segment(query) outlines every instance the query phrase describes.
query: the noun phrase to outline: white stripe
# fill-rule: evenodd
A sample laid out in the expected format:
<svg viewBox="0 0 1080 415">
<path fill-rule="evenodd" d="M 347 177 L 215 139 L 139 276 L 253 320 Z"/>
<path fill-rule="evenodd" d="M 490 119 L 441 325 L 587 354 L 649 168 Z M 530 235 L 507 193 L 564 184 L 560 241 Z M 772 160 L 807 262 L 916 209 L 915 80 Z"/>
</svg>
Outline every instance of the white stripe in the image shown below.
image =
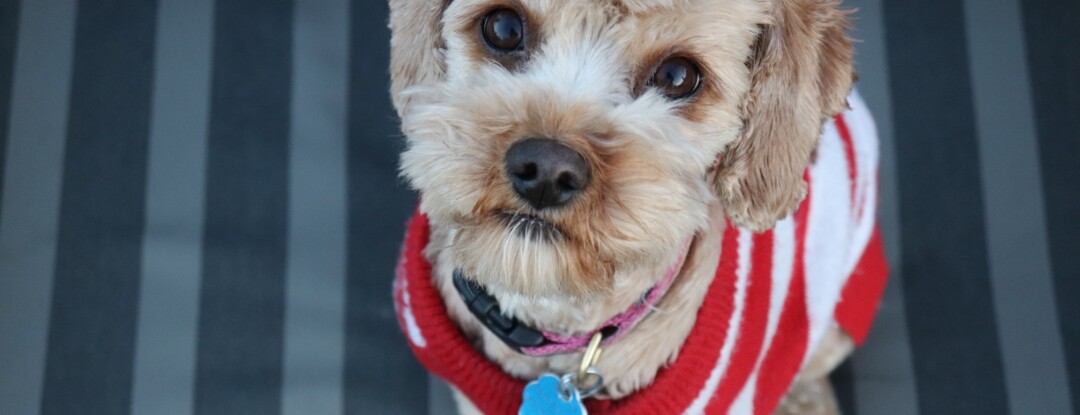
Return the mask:
<svg viewBox="0 0 1080 415">
<path fill-rule="evenodd" d="M 411 306 L 410 295 L 407 288 L 407 282 L 402 278 L 402 297 L 403 309 L 401 312 L 406 325 L 408 337 L 412 343 L 418 347 L 422 348 L 426 347 L 426 341 L 412 311 Z"/>
<path fill-rule="evenodd" d="M 0 414 L 38 414 L 42 396 L 47 337 L 56 248 L 64 149 L 68 114 L 76 7 L 75 1 L 30 0 L 21 2 L 12 85 L 10 119 L 2 214 L 0 218 Z"/>
<path fill-rule="evenodd" d="M 857 208 L 872 200 L 868 198 L 867 186 L 876 182 L 878 144 L 872 119 L 861 98 L 854 89 L 848 97 L 848 101 L 851 109 L 842 114 L 849 132 L 856 173 L 854 181 L 853 213 L 858 212 L 852 217 L 857 221 L 865 217 L 865 212 L 858 211 Z"/>
<path fill-rule="evenodd" d="M 748 380 L 748 382 L 733 402 L 728 412 L 731 415 L 744 415 L 753 414 L 753 399 L 756 392 L 757 374 L 756 369 L 755 371 Z"/>
<path fill-rule="evenodd" d="M 853 90 L 848 99 L 851 109 L 844 113 L 844 119 L 849 128 L 855 150 L 858 166 L 858 186 L 863 186 L 877 182 L 880 153 L 880 146 L 876 124 L 865 102 L 857 91 Z"/>
<path fill-rule="evenodd" d="M 853 271 L 872 235 L 877 222 L 878 184 L 878 169 L 879 147 L 876 126 L 864 102 L 854 90 L 848 99 L 852 109 L 844 114 L 844 120 L 848 126 L 857 165 L 856 190 L 858 196 L 854 209 L 862 211 L 858 218 L 852 235 L 852 241 L 849 245 L 848 261 L 844 268 L 845 276 Z"/>
<path fill-rule="evenodd" d="M 146 224 L 144 232 L 137 332 L 134 359 L 131 414 L 191 414 L 192 409 L 200 285 L 207 131 L 213 22 L 213 2 L 209 0 L 163 0 L 159 6 L 155 53 L 155 75 L 147 167 Z"/>
<path fill-rule="evenodd" d="M 426 348 L 426 341 L 412 311 L 410 301 L 410 296 L 407 290 L 407 284 L 403 283 L 402 294 L 403 308 L 401 312 L 407 328 L 407 334 L 411 342 L 416 346 L 420 348 Z"/>
<path fill-rule="evenodd" d="M 774 236 L 774 249 L 770 299 L 768 315 L 768 321 L 758 361 L 759 366 L 774 337 L 793 273 L 796 246 L 795 239 L 795 228 L 793 218 L 789 217 L 777 223 L 773 230 Z"/>
<path fill-rule="evenodd" d="M 773 230 L 773 250 L 770 295 L 768 315 L 765 335 L 762 341 L 761 348 L 751 375 L 732 405 L 728 413 L 739 415 L 752 413 L 753 407 L 753 398 L 756 391 L 757 374 L 760 366 L 775 337 L 780 315 L 788 292 L 794 266 L 795 252 L 795 232 L 793 218 L 789 216 L 777 223 Z"/>
<path fill-rule="evenodd" d="M 749 276 L 752 264 L 752 253 L 753 234 L 739 227 L 737 236 L 738 246 L 737 252 L 736 287 L 734 309 L 728 323 L 729 324 L 723 347 L 717 361 L 701 391 L 684 413 L 689 414 L 698 414 L 703 413 L 707 405 L 714 394 L 730 362 L 730 358 L 739 333 L 743 310 L 745 306 Z"/>
<path fill-rule="evenodd" d="M 346 106 L 348 86 L 349 4 L 344 0 L 300 0 L 295 4 L 292 64 L 293 72 L 290 137 L 288 258 L 286 269 L 282 409 L 284 415 L 315 414 L 338 414 L 344 410 L 343 372 L 345 357 L 345 322 L 346 206 Z"/>
<path fill-rule="evenodd" d="M 804 261 L 805 267 L 807 312 L 810 325 L 807 354 L 813 349 L 833 320 L 832 315 L 841 290 L 848 276 L 845 267 L 848 261 L 853 223 L 851 219 L 851 183 L 843 143 L 834 123 L 828 122 L 825 126 L 817 152 L 817 159 L 810 171 L 811 189 L 805 239 Z"/>
</svg>

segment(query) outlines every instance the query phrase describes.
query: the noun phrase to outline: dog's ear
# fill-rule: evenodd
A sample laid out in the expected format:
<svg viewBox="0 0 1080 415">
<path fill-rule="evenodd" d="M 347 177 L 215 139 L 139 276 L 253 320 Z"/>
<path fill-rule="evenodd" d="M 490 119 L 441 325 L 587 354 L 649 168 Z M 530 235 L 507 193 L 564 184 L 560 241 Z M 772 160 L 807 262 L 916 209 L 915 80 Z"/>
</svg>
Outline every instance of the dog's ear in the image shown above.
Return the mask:
<svg viewBox="0 0 1080 415">
<path fill-rule="evenodd" d="M 846 107 L 846 96 L 851 88 L 853 77 L 851 42 L 844 31 L 848 27 L 847 12 L 839 10 L 839 0 L 764 0 L 772 10 L 771 22 L 763 26 L 747 63 L 751 71 L 751 89 L 741 106 L 744 122 L 742 135 L 722 153 L 716 178 L 717 192 L 730 219 L 736 224 L 755 231 L 767 230 L 796 208 L 807 192 L 803 176 L 819 137 L 823 122 Z"/>
<path fill-rule="evenodd" d="M 441 29 L 441 22 L 443 11 L 451 0 L 389 0 L 391 39 L 391 50 L 390 69 L 392 81 L 391 90 L 394 105 L 400 117 L 406 113 L 409 99 L 401 93 L 407 87 L 419 84 L 438 81 L 443 77 L 445 70 Z"/>
</svg>

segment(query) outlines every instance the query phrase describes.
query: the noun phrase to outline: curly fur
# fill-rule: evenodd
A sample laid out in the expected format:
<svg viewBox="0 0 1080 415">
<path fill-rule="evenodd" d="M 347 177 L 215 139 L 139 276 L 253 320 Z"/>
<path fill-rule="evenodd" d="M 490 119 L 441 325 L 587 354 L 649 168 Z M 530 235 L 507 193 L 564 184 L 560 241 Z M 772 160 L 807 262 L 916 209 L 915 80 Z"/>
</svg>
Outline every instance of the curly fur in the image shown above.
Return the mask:
<svg viewBox="0 0 1080 415">
<path fill-rule="evenodd" d="M 430 217 L 434 232 L 428 254 L 453 317 L 488 356 L 511 374 L 527 378 L 548 370 L 565 371 L 577 364 L 576 356 L 526 357 L 513 352 L 480 327 L 464 309 L 447 281 L 457 267 L 488 288 L 508 313 L 539 328 L 569 333 L 589 330 L 633 303 L 677 256 L 682 241 L 697 235 L 687 264 L 656 313 L 607 350 L 600 369 L 613 381 L 603 393 L 617 399 L 649 384 L 659 368 L 673 359 L 689 331 L 716 263 L 724 218 L 752 230 L 765 230 L 794 209 L 805 194 L 803 175 L 825 119 L 841 110 L 852 82 L 851 43 L 844 33 L 848 19 L 835 0 L 586 0 L 553 2 L 542 0 L 390 0 L 392 96 L 409 146 L 401 157 L 401 173 L 422 196 L 420 209 Z M 557 210 L 534 211 L 516 196 L 503 169 L 503 156 L 513 143 L 529 137 L 553 138 L 583 154 L 592 172 L 592 184 L 572 203 Z M 478 18 L 498 7 L 511 7 L 526 17 L 527 56 L 511 61 L 486 51 L 478 35 Z M 701 91 L 688 101 L 671 101 L 648 86 L 647 80 L 661 60 L 674 54 L 696 60 L 704 78 Z M 505 215 L 530 214 L 555 225 L 555 238 L 522 237 L 503 220 Z"/>
</svg>

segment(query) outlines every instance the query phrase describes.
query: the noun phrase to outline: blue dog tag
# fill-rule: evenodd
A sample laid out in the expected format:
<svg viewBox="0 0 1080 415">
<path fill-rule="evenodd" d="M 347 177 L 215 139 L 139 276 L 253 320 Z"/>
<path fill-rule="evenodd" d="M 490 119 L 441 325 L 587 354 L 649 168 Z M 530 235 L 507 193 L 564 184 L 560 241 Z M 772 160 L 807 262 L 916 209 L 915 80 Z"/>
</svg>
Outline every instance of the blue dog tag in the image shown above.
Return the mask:
<svg viewBox="0 0 1080 415">
<path fill-rule="evenodd" d="M 546 374 L 526 385 L 523 394 L 523 403 L 519 410 L 519 415 L 586 415 L 586 410 L 580 399 L 579 391 L 575 387 L 570 386 L 567 394 L 560 391 L 560 378 L 552 374 Z"/>
</svg>

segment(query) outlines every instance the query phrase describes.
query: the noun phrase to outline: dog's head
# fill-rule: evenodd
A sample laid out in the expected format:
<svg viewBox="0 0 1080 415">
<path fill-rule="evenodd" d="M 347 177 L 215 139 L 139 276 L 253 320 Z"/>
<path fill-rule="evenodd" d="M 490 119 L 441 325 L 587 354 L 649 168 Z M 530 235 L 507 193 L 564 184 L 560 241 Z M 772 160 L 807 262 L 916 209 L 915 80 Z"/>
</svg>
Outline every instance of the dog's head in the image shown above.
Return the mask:
<svg viewBox="0 0 1080 415">
<path fill-rule="evenodd" d="M 852 81 L 851 44 L 845 34 L 846 14 L 838 10 L 838 0 L 390 0 L 392 39 L 392 95 L 409 145 L 401 159 L 402 173 L 422 195 L 421 208 L 433 221 L 456 229 L 450 250 L 456 266 L 487 285 L 530 295 L 591 295 L 611 289 L 619 272 L 668 260 L 685 239 L 707 223 L 708 206 L 718 200 L 734 224 L 762 231 L 793 210 L 805 195 L 804 173 L 824 120 L 842 109 Z"/>
</svg>

